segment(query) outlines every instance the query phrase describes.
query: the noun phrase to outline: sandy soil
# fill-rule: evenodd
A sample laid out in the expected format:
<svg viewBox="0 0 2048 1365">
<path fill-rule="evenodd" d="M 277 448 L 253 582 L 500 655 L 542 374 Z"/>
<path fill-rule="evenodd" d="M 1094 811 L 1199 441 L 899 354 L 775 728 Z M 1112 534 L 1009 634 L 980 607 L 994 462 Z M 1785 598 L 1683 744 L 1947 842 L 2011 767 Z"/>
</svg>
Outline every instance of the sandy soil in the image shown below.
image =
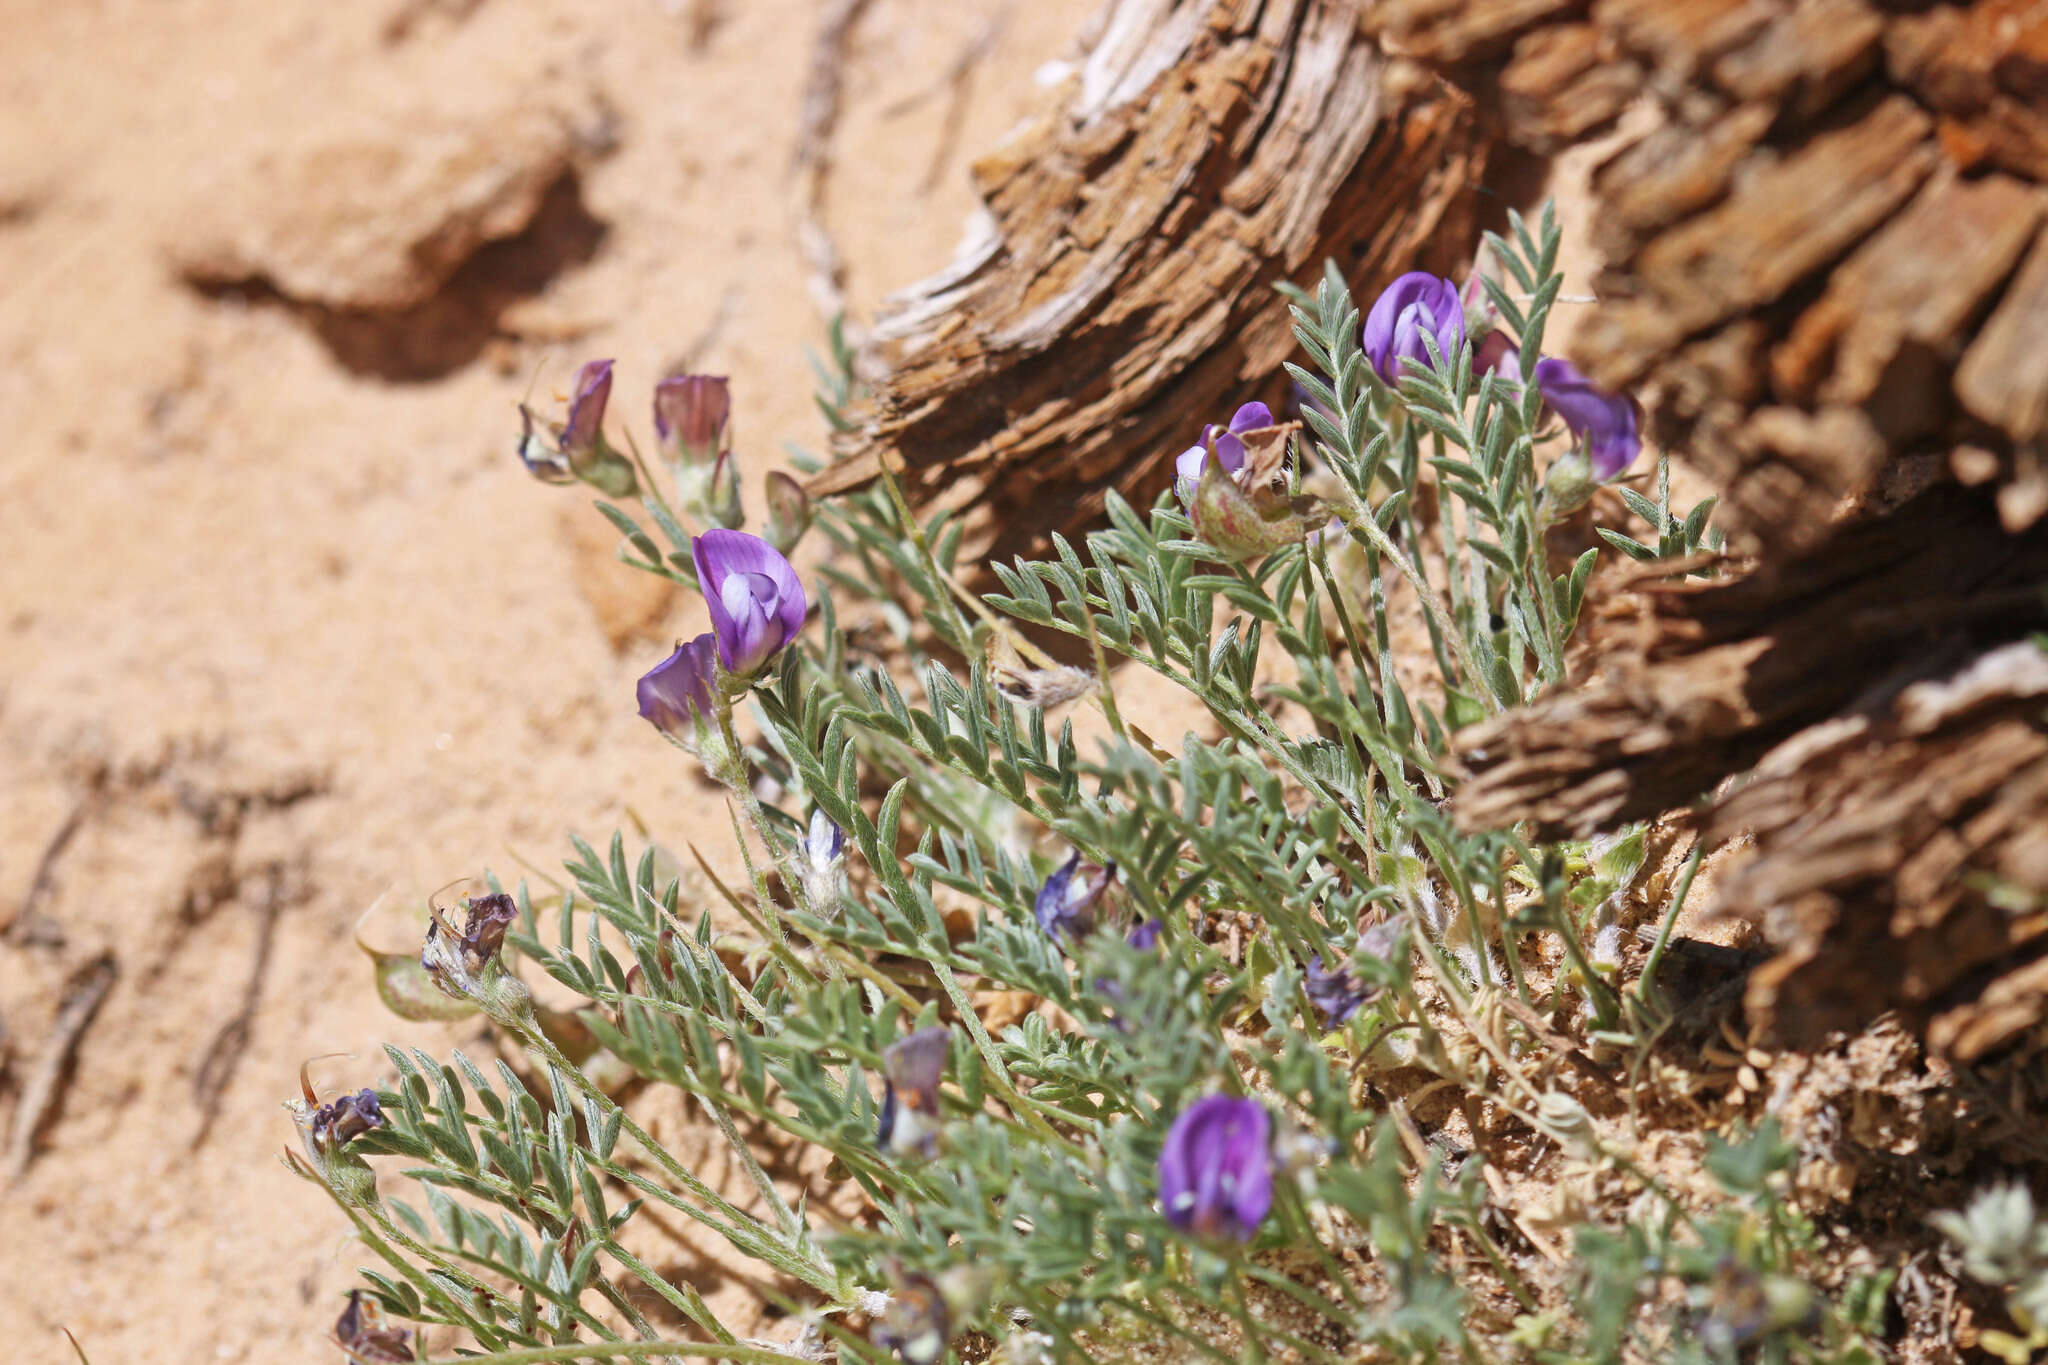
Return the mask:
<svg viewBox="0 0 2048 1365">
<path fill-rule="evenodd" d="M 410 899 L 483 866 L 555 865 L 571 829 L 604 837 L 631 806 L 658 829 L 687 828 L 714 814 L 683 762 L 633 715 L 632 682 L 702 610 L 632 581 L 581 495 L 529 482 L 512 457 L 516 403 L 537 371 L 542 406 L 588 355 L 619 357 L 614 425 L 643 423 L 645 386 L 685 354 L 735 378 L 741 451 L 761 467 L 821 436 L 800 351 L 821 334 L 792 241 L 789 174 L 816 0 L 729 0 L 699 45 L 691 0 L 439 0 L 92 0 L 5 7 L 0 96 L 0 405 L 12 422 L 0 479 L 0 926 L 0 1020 L 13 1055 L 0 1132 L 43 1051 L 66 977 L 105 950 L 120 970 L 23 1178 L 0 1195 L 0 1333 L 14 1359 L 67 1359 L 60 1323 L 100 1361 L 317 1359 L 358 1256 L 323 1197 L 279 1167 L 301 1060 L 328 1094 L 383 1074 L 382 1039 L 444 1049 L 464 1031 L 398 1022 L 376 1003 L 350 926 L 382 891 Z M 830 208 L 857 310 L 946 259 L 969 205 L 961 149 L 988 148 L 1034 104 L 1034 72 L 1064 49 L 1094 0 L 876 0 L 853 33 Z M 443 284 L 434 252 L 466 249 L 456 173 L 418 160 L 427 145 L 553 189 L 528 235 Z M 193 287 L 183 274 L 239 252 L 282 289 Z M 995 20 L 1004 25 L 973 71 L 950 130 L 948 67 Z M 248 1002 L 246 1047 L 216 1097 L 223 1037 Z M 412 305 L 397 322 L 349 309 Z"/>
</svg>

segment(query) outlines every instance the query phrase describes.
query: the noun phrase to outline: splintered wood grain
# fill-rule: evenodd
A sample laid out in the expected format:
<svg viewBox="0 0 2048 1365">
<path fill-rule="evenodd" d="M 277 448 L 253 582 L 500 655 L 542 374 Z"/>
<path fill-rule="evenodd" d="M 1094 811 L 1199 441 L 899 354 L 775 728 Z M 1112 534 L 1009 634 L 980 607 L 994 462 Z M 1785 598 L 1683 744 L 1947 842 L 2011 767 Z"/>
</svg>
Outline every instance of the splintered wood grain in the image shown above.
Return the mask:
<svg viewBox="0 0 2048 1365">
<path fill-rule="evenodd" d="M 1584 0 L 1383 0 L 1365 10 L 1362 21 L 1389 49 L 1435 63 L 1460 64 L 1479 57 L 1496 55 L 1518 34 L 1540 23 L 1570 16 L 1585 10 Z"/>
<path fill-rule="evenodd" d="M 1709 837 L 1750 831 L 1755 851 L 1720 887 L 1719 909 L 1758 924 L 1778 955 L 1750 978 L 1747 1003 L 1751 1017 L 1779 1038 L 1810 1045 L 1832 1030 L 1856 1027 L 1885 1009 L 1943 1010 L 1945 1026 L 1929 1034 L 1935 1046 L 1965 1061 L 1980 1055 L 2038 1017 L 2015 1006 L 2041 997 L 2027 988 L 2048 945 L 2048 732 L 2040 717 L 2048 686 L 2048 652 L 2022 641 L 1960 666 L 1953 674 L 1907 687 L 1892 703 L 1796 738 L 1761 762 L 1755 776 L 1713 811 Z M 1999 1000 L 1977 978 L 2019 975 Z"/>
<path fill-rule="evenodd" d="M 1605 307 L 1592 315 L 1583 344 L 1599 381 L 1618 387 L 1638 379 L 1654 360 L 1691 334 L 1778 299 L 1886 219 L 1933 169 L 1938 156 L 1928 137 L 1933 123 L 1910 99 L 1895 95 L 1846 128 L 1816 136 L 1792 154 L 1760 170 L 1721 203 L 1648 242 L 1634 261 L 1631 273 L 1644 296 Z"/>
<path fill-rule="evenodd" d="M 1455 748 L 1466 778 L 1451 805 L 1460 826 L 1477 830 L 1528 820 L 1543 839 L 1580 838 L 1690 804 L 1807 726 L 1821 724 L 1870 689 L 1926 666 L 1926 642 L 1945 639 L 1950 650 L 2048 624 L 2038 584 L 2048 577 L 2048 536 L 2007 537 L 1989 496 L 1945 486 L 1931 490 L 1884 520 L 1850 523 L 1819 549 L 1779 569 L 1726 584 L 1672 586 L 1618 602 L 1613 618 L 1594 622 L 1585 650 L 1594 666 L 1568 689 L 1459 732 Z"/>
<path fill-rule="evenodd" d="M 1777 955 L 1750 979 L 1748 1013 L 1775 1036 L 1801 1045 L 1899 1008 L 1930 1024 L 1930 1041 L 1956 1058 L 1977 1057 L 2041 1018 L 2048 1002 L 2035 961 L 2048 952 L 2048 655 L 2023 633 L 2047 625 L 2048 533 L 2003 534 L 1992 497 L 1941 485 L 1887 516 L 1849 524 L 1808 557 L 1729 585 L 1672 587 L 1611 606 L 1587 648 L 1597 667 L 1573 687 L 1460 733 L 1456 747 L 1466 777 L 1451 806 L 1461 825 L 1481 829 L 1526 819 L 1542 839 L 1579 838 L 1706 800 L 1728 776 L 1748 771 L 1701 816 L 1710 844 L 1750 835 L 1748 860 L 1718 883 L 1715 910 L 1754 922 Z"/>
<path fill-rule="evenodd" d="M 1616 119 L 1636 96 L 1644 76 L 1640 66 L 1615 56 L 1598 27 L 1582 23 L 1558 25 L 1534 31 L 1518 41 L 1500 79 L 1502 115 L 1526 144 L 1541 152 L 1555 151 L 1593 133 Z"/>
<path fill-rule="evenodd" d="M 1484 150 L 1464 95 L 1420 71 L 1397 72 L 1359 32 L 1356 5 L 1326 0 L 1247 6 L 1192 0 L 1118 0 L 1099 44 L 1048 114 L 974 171 L 989 216 L 955 264 L 893 298 L 874 330 L 872 358 L 884 375 L 836 463 L 811 483 L 815 495 L 865 483 L 887 461 L 916 502 L 944 494 L 986 506 L 998 519 L 1028 503 L 1028 531 L 1078 530 L 1099 516 L 1105 487 L 1147 501 L 1170 478 L 1170 458 L 1275 375 L 1295 345 L 1275 281 L 1311 281 L 1329 257 L 1363 290 L 1420 264 L 1447 271 L 1470 250 Z"/>
<path fill-rule="evenodd" d="M 1954 379 L 1957 396 L 1973 416 L 2025 440 L 2036 440 L 2048 431 L 2048 229 L 2037 237 L 2019 276 L 1969 348 Z"/>
<path fill-rule="evenodd" d="M 1947 398 L 1948 373 L 1957 363 L 1970 330 L 2029 245 L 2048 199 L 2040 190 L 2002 174 L 1970 180 L 1945 170 L 1910 205 L 1833 273 L 1824 296 L 1800 316 L 1771 359 L 1774 385 L 1781 398 L 1870 406 L 1880 428 L 1897 444 L 1938 427 Z M 2001 410 L 1988 421 L 2012 415 Z"/>
</svg>

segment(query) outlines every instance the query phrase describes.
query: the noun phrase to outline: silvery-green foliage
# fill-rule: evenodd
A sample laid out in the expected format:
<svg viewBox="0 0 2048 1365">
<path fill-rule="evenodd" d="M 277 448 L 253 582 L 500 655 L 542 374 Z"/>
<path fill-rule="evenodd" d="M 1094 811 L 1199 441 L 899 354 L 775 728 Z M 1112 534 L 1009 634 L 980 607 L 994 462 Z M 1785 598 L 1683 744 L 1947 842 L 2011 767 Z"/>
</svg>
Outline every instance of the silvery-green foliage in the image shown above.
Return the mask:
<svg viewBox="0 0 2048 1365">
<path fill-rule="evenodd" d="M 2016 1182 L 1991 1186 L 1979 1192 L 1961 1213 L 1946 1211 L 1931 1215 L 1931 1220 L 1961 1251 L 1964 1271 L 1979 1282 L 2005 1288 L 2014 1318 L 2028 1335 L 2024 1340 L 2001 1334 L 1984 1345 L 2007 1359 L 2033 1359 L 2035 1352 L 2048 1347 L 2048 1225 L 2039 1221 L 2031 1190 Z"/>
<path fill-rule="evenodd" d="M 1170 497 L 1143 511 L 1110 493 L 1104 527 L 1040 560 L 992 565 L 1002 590 L 977 600 L 959 589 L 961 523 L 915 517 L 890 482 L 815 510 L 829 541 L 813 627 L 755 687 L 735 804 L 752 830 L 748 885 L 727 890 L 720 910 L 753 930 L 739 963 L 665 851 L 578 843 L 566 891 L 538 900 L 522 885 L 510 951 L 584 1002 L 568 1014 L 478 999 L 530 1068 L 392 1050 L 386 1121 L 353 1150 L 396 1157 L 426 1207 L 391 1194 L 346 1207 L 382 1266 L 365 1271 L 378 1301 L 407 1320 L 456 1329 L 497 1360 L 575 1340 L 600 1359 L 657 1337 L 639 1307 L 652 1294 L 737 1360 L 775 1357 L 732 1340 L 695 1293 L 635 1255 L 630 1222 L 644 1207 L 714 1231 L 847 1359 L 882 1358 L 844 1319 L 909 1277 L 977 1287 L 954 1321 L 1065 1359 L 1108 1358 L 1130 1333 L 1171 1337 L 1175 1353 L 1225 1359 L 1202 1325 L 1328 1362 L 1374 1340 L 1413 1360 L 1459 1356 L 1469 1304 L 1441 1257 L 1440 1225 L 1456 1225 L 1532 1308 L 1492 1235 L 1480 1155 L 1418 1162 L 1354 1080 L 1376 1056 L 1450 1064 L 1422 990 L 1464 1009 L 1484 990 L 1512 990 L 1531 1005 L 1585 1007 L 1604 1028 L 1648 1017 L 1648 986 L 1627 999 L 1588 959 L 1584 938 L 1599 906 L 1625 891 L 1642 855 L 1530 847 L 1513 832 L 1461 833 L 1443 811 L 1449 738 L 1461 726 L 1559 686 L 1597 551 L 1552 572 L 1538 446 L 1550 436 L 1536 389 L 1472 373 L 1469 343 L 1389 391 L 1360 353 L 1358 310 L 1335 270 L 1295 305 L 1306 435 L 1289 478 L 1333 515 L 1327 526 L 1249 564 L 1218 553 Z M 1278 1125 L 1274 1205 L 1247 1248 L 1191 1241 L 1161 1216 L 1155 1171 L 1166 1127 L 1191 1101 L 1219 1091 L 1259 1095 Z M 931 1154 L 878 1141 L 880 1079 L 898 1038 L 941 1022 L 952 1029 Z M 692 1097 L 752 1190 L 742 1201 L 712 1188 L 651 1138 L 616 1097 L 629 1081 L 674 1086 Z M 1492 248 L 1515 288 L 1486 286 L 1531 367 L 1558 289 L 1558 231 L 1549 212 Z M 870 1226 L 830 1231 L 762 1167 L 762 1138 L 823 1155 L 876 1211 Z M 1071 851 L 1116 874 L 1096 932 L 1076 942 L 1048 936 L 1033 915 L 1037 889 Z M 1152 735 L 1118 707 L 1109 666 L 1147 668 L 1201 703 L 1217 737 Z M 1588 1233 L 1588 1321 L 1622 1323 L 1638 1313 L 1643 1231 Z M 688 534 L 647 476 L 638 517 L 610 506 L 629 563 L 675 579 L 691 576 Z M 844 830 L 855 875 L 820 898 L 802 863 L 812 809 Z M 1363 1003 L 1328 1033 L 1303 984 L 1316 960 L 1351 964 Z M 1419 607 L 1435 677 L 1419 692 L 1393 654 L 1398 613 Z M 990 1034 L 969 992 L 1024 991 L 1052 1005 Z M 1287 1298 L 1326 1320 L 1335 1348 L 1299 1337 L 1250 1304 Z M 1523 958 L 1533 936 L 1554 936 L 1573 970 L 1531 981 Z M 838 336 L 821 403 L 833 421 L 854 390 Z M 1704 506 L 1677 528 L 1659 520 L 1661 555 L 1701 545 Z M 1045 631 L 1070 637 L 1085 671 L 1037 649 Z M 1434 529 L 1416 504 L 1426 468 L 1441 495 Z M 1076 739 L 1076 708 L 1100 710 L 1100 741 Z M 1157 920 L 1157 944 L 1134 948 L 1124 931 Z M 1282 1247 L 1309 1258 L 1312 1276 L 1267 1254 Z"/>
</svg>

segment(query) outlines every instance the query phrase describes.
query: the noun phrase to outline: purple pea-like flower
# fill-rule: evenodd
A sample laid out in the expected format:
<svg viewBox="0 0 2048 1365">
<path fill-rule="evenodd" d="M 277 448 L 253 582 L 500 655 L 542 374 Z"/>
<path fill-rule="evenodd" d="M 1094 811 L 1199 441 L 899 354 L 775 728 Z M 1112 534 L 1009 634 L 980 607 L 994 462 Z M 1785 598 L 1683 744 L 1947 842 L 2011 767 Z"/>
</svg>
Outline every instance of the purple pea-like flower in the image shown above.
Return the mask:
<svg viewBox="0 0 2048 1365">
<path fill-rule="evenodd" d="M 1360 981 L 1347 964 L 1341 963 L 1334 969 L 1325 969 L 1321 953 L 1311 957 L 1305 975 L 1304 988 L 1308 998 L 1322 1016 L 1325 1027 L 1333 1029 L 1342 1025 L 1365 1003 L 1379 992 Z"/>
<path fill-rule="evenodd" d="M 1558 414 L 1572 433 L 1584 443 L 1592 474 L 1599 483 L 1611 480 L 1626 470 L 1640 454 L 1639 406 L 1632 395 L 1610 393 L 1597 389 L 1588 378 L 1567 361 L 1558 357 L 1544 357 L 1536 362 L 1534 380 L 1545 404 Z"/>
<path fill-rule="evenodd" d="M 711 633 L 705 633 L 685 643 L 679 643 L 671 656 L 642 676 L 637 685 L 638 713 L 669 739 L 687 746 L 694 743 L 701 729 L 712 724 L 716 711 L 715 693 L 716 675 L 715 645 Z"/>
<path fill-rule="evenodd" d="M 612 359 L 589 361 L 579 370 L 560 443 L 563 451 L 579 467 L 598 452 L 601 441 L 601 428 L 612 384 Z"/>
<path fill-rule="evenodd" d="M 756 673 L 802 630 L 808 603 L 800 580 L 786 558 L 756 535 L 717 527 L 693 539 L 692 549 L 700 586 L 709 608 L 718 655 L 728 673 L 745 678 Z"/>
<path fill-rule="evenodd" d="M 311 1120 L 312 1141 L 320 1150 L 331 1150 L 385 1124 L 378 1098 L 374 1091 L 366 1088 L 356 1093 L 344 1095 L 318 1109 Z"/>
<path fill-rule="evenodd" d="M 1095 927 L 1097 907 L 1117 875 L 1115 864 L 1100 866 L 1082 863 L 1080 852 L 1075 852 L 1046 878 L 1035 897 L 1034 912 L 1039 927 L 1050 937 L 1075 942 L 1091 933 Z"/>
<path fill-rule="evenodd" d="M 1274 420 L 1268 405 L 1254 401 L 1239 406 L 1226 428 L 1211 424 L 1205 427 L 1202 442 L 1187 449 L 1176 460 L 1176 492 L 1184 504 L 1192 503 L 1212 442 L 1219 461 L 1225 473 L 1235 476 L 1245 465 L 1249 454 L 1239 437 L 1241 433 L 1273 426 Z"/>
<path fill-rule="evenodd" d="M 1496 329 L 1488 332 L 1474 350 L 1473 367 L 1475 377 L 1482 377 L 1489 373 L 1496 373 L 1510 383 L 1519 386 L 1523 381 L 1519 358 L 1519 351 L 1505 332 Z"/>
<path fill-rule="evenodd" d="M 1272 1194 L 1271 1119 L 1264 1105 L 1253 1099 L 1219 1095 L 1200 1099 L 1183 1110 L 1169 1129 L 1158 1161 L 1161 1209 L 1171 1225 L 1202 1237 L 1249 1241 L 1271 1208 Z"/>
<path fill-rule="evenodd" d="M 1126 939 L 1128 946 L 1139 951 L 1150 951 L 1155 947 L 1163 930 L 1163 922 L 1155 917 L 1141 921 L 1128 932 Z"/>
<path fill-rule="evenodd" d="M 704 375 L 674 375 L 657 384 L 654 394 L 654 423 L 658 441 L 673 462 L 694 465 L 713 459 L 723 447 L 732 407 L 727 377 Z"/>
<path fill-rule="evenodd" d="M 1431 364 L 1422 337 L 1428 332 L 1447 363 L 1455 356 L 1465 336 L 1465 310 L 1459 291 L 1450 280 L 1419 270 L 1402 275 L 1385 289 L 1370 309 L 1362 331 L 1362 348 L 1378 376 L 1389 385 L 1397 383 L 1403 369 L 1412 374 L 1428 373 Z"/>
<path fill-rule="evenodd" d="M 939 1086 L 950 1047 L 950 1030 L 940 1025 L 913 1032 L 883 1050 L 885 1092 L 878 1124 L 877 1142 L 883 1150 L 899 1155 L 914 1152 L 927 1156 L 935 1152 L 940 1121 Z"/>
</svg>

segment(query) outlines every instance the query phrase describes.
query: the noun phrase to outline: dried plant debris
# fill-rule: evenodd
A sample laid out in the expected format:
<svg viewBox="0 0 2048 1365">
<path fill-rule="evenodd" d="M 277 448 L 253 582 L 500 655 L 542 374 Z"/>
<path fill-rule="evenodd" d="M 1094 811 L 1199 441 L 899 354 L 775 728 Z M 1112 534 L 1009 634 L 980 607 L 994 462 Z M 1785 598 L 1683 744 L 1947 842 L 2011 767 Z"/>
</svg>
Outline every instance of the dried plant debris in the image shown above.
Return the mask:
<svg viewBox="0 0 2048 1365">
<path fill-rule="evenodd" d="M 33 1160 L 36 1140 L 61 1100 L 81 1038 L 119 975 L 114 954 L 104 953 L 79 966 L 67 980 L 57 1010 L 40 1055 L 24 1081 L 14 1115 L 0 1172 L 10 1184 L 18 1180 Z"/>
</svg>

